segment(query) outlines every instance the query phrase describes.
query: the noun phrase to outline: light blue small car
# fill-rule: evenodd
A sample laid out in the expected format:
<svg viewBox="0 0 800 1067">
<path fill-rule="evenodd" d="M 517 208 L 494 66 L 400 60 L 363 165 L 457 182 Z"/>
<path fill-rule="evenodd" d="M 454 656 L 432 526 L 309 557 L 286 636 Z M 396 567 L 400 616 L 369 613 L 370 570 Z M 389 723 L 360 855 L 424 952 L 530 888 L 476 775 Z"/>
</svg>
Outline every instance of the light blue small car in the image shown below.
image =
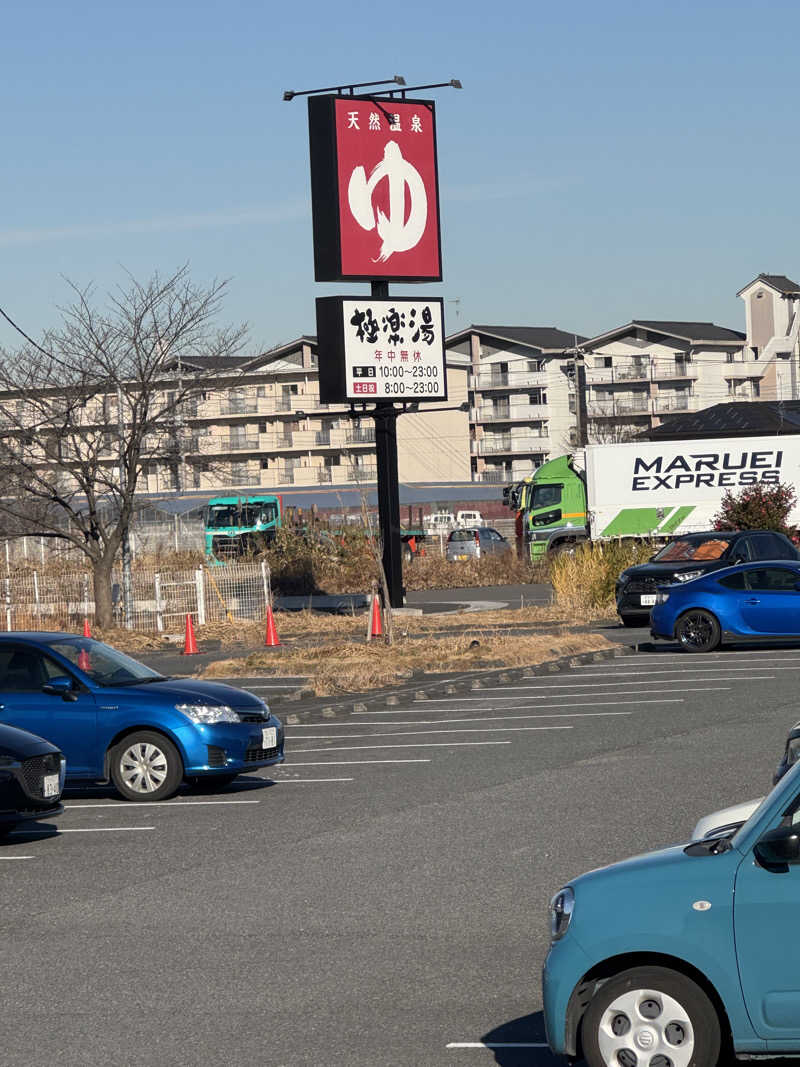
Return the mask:
<svg viewBox="0 0 800 1067">
<path fill-rule="evenodd" d="M 800 764 L 795 765 L 732 837 L 700 841 L 649 853 L 583 875 L 558 892 L 551 902 L 551 945 L 543 970 L 544 1015 L 548 1042 L 553 1052 L 573 1058 L 583 1055 L 591 1067 L 707 1067 L 739 1057 L 800 1054 L 800 955 L 797 932 L 800 909 Z"/>
</svg>

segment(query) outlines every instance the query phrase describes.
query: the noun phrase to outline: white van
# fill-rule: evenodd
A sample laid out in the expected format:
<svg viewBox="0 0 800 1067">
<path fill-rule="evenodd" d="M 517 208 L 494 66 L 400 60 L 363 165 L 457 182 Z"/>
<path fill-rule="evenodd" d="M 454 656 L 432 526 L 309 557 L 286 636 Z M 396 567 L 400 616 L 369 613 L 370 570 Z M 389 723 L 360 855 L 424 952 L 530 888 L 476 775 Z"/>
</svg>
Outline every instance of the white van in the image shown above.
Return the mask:
<svg viewBox="0 0 800 1067">
<path fill-rule="evenodd" d="M 484 523 L 480 512 L 476 510 L 466 510 L 462 511 L 458 511 L 456 515 L 456 525 L 460 528 L 467 528 L 482 527 Z"/>
</svg>

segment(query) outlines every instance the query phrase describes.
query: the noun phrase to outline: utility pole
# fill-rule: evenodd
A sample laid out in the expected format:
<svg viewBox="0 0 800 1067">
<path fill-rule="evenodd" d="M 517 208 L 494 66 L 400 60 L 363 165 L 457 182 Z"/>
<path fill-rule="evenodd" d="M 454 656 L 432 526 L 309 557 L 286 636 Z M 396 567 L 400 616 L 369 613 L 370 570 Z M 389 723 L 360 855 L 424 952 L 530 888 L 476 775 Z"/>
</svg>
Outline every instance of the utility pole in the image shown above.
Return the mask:
<svg viewBox="0 0 800 1067">
<path fill-rule="evenodd" d="M 132 625 L 133 607 L 130 538 L 129 527 L 130 517 L 123 523 L 121 548 L 122 554 L 122 597 L 125 628 L 130 629 Z M 120 496 L 123 509 L 127 485 L 126 453 L 125 442 L 125 425 L 122 388 L 117 386 L 118 421 L 119 469 Z"/>
<path fill-rule="evenodd" d="M 575 398 L 576 434 L 576 443 L 579 448 L 585 447 L 587 440 L 586 380 L 585 373 L 584 352 L 578 347 L 577 339 L 575 335 L 573 348 L 571 352 Z"/>
</svg>

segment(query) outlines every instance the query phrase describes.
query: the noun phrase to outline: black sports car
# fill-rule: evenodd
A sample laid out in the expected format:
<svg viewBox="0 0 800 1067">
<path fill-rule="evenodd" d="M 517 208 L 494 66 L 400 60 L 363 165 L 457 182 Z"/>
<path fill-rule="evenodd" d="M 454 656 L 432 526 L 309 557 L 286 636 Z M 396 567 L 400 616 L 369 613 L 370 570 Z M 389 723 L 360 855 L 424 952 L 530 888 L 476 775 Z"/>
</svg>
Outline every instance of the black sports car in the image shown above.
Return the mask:
<svg viewBox="0 0 800 1067">
<path fill-rule="evenodd" d="M 0 838 L 22 823 L 33 820 L 49 819 L 62 814 L 61 795 L 64 783 L 66 764 L 64 757 L 56 747 L 40 737 L 15 727 L 0 724 Z"/>
</svg>

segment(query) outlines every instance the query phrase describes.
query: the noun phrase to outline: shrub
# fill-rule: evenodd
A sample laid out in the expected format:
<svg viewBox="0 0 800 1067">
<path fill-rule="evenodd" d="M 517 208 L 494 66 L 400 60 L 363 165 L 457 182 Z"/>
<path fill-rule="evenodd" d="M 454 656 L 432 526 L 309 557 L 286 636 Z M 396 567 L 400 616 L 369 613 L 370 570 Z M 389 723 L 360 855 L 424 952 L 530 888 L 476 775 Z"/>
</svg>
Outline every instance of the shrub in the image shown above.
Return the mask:
<svg viewBox="0 0 800 1067">
<path fill-rule="evenodd" d="M 625 568 L 647 561 L 655 551 L 655 547 L 651 542 L 633 541 L 611 541 L 592 544 L 580 544 L 573 555 L 564 554 L 558 555 L 552 560 L 550 570 L 556 603 L 572 611 L 578 621 L 582 618 L 591 618 L 615 609 L 615 584 L 619 575 Z"/>
<path fill-rule="evenodd" d="M 793 487 L 784 483 L 772 485 L 759 483 L 741 489 L 737 495 L 727 490 L 718 511 L 713 520 L 714 528 L 718 530 L 737 529 L 771 529 L 790 535 L 794 532 L 789 522 L 789 517 L 796 502 L 796 494 Z"/>
</svg>

